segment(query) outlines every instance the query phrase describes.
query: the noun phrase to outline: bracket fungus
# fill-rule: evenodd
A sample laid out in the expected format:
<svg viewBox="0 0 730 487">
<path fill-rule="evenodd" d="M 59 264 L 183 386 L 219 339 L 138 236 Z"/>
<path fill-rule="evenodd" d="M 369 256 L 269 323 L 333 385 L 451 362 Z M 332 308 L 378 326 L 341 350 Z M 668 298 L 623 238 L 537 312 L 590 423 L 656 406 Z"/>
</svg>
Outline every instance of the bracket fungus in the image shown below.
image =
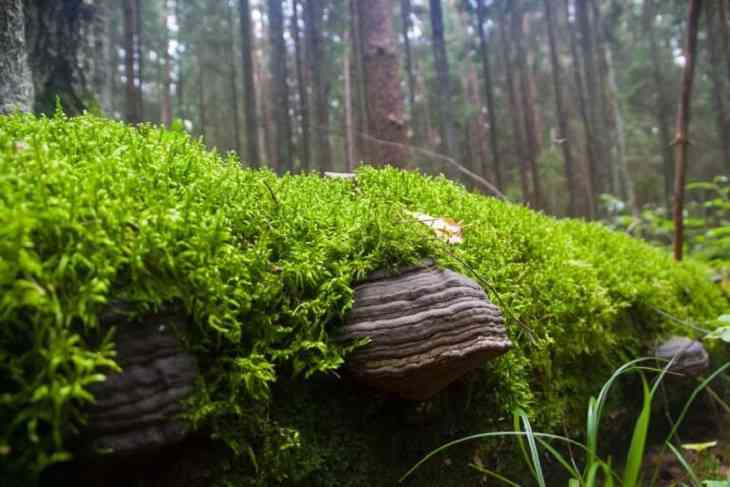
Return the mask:
<svg viewBox="0 0 730 487">
<path fill-rule="evenodd" d="M 667 360 L 671 360 L 676 356 L 670 370 L 673 372 L 695 377 L 701 374 L 709 369 L 710 363 L 709 356 L 703 345 L 699 342 L 686 337 L 674 336 L 662 343 L 656 348 L 654 353 L 656 357 Z"/>
<path fill-rule="evenodd" d="M 175 334 L 175 329 L 186 326 L 184 318 L 176 314 L 144 316 L 141 323 L 127 322 L 122 305 L 116 305 L 112 310 L 101 317 L 102 326 L 117 326 L 116 346 L 118 363 L 124 369 L 120 373 L 109 375 L 106 380 L 91 387 L 96 402 L 88 408 L 88 421 L 86 433 L 89 439 L 88 445 L 92 451 L 105 454 L 135 455 L 152 451 L 177 443 L 186 437 L 188 430 L 186 423 L 178 417 L 184 411 L 182 402 L 192 391 L 198 371 L 196 358 L 182 348 Z"/>
<path fill-rule="evenodd" d="M 377 389 L 393 393 L 403 398 L 422 401 L 428 399 L 470 370 L 506 352 L 512 346 L 504 327 L 500 310 L 490 302 L 482 288 L 471 279 L 450 270 L 436 267 L 428 260 L 419 266 L 401 269 L 395 275 L 376 271 L 354 289 L 354 304 L 339 339 L 344 341 L 369 338 L 369 343 L 351 353 L 347 360 L 347 368 L 354 378 Z"/>
</svg>

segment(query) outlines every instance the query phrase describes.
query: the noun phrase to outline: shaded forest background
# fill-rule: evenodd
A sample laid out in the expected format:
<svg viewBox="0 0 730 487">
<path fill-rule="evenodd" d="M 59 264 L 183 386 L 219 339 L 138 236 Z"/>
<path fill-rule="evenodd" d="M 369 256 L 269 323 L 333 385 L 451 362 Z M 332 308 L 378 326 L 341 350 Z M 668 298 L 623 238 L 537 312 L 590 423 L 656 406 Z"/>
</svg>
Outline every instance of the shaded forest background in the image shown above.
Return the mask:
<svg viewBox="0 0 730 487">
<path fill-rule="evenodd" d="M 680 89 L 688 2 L 680 0 L 271 0 L 95 0 L 92 25 L 85 32 L 91 58 L 88 81 L 103 113 L 131 122 L 179 123 L 214 149 L 237 152 L 246 165 L 270 167 L 278 173 L 307 170 L 350 171 L 360 162 L 388 163 L 450 177 L 487 193 L 499 192 L 554 215 L 601 216 L 609 193 L 637 210 L 646 205 L 668 208 L 672 193 L 674 121 Z M 730 172 L 730 119 L 727 112 L 730 76 L 729 1 L 715 0 L 704 2 L 693 104 L 689 180 L 704 180 Z"/>
</svg>

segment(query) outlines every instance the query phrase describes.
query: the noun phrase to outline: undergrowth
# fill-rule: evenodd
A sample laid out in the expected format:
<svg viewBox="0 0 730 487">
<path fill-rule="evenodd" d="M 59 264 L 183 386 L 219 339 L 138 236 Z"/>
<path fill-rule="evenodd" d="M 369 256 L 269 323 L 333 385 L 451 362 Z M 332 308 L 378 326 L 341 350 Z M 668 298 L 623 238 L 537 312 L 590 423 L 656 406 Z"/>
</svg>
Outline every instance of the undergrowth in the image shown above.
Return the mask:
<svg viewBox="0 0 730 487">
<path fill-rule="evenodd" d="M 667 253 L 596 224 L 549 218 L 526 208 L 471 193 L 449 181 L 391 169 L 361 168 L 355 181 L 326 179 L 314 174 L 279 177 L 266 170 L 243 170 L 236 159 L 209 152 L 183 132 L 143 125 L 136 128 L 90 116 L 42 118 L 16 115 L 0 119 L 0 473 L 35 472 L 69 457 L 67 443 L 83 425 L 83 405 L 93 400 L 87 387 L 115 370 L 112 333 L 100 328 L 97 316 L 110 301 L 128 301 L 139 314 L 167 307 L 182 308 L 195 325 L 184 338 L 201 363 L 201 380 L 188 408 L 187 419 L 225 442 L 248 468 L 249 483 L 284 481 L 307 452 L 295 430 L 270 417 L 271 386 L 284 375 L 304 381 L 340 368 L 347 351 L 329 339 L 352 305 L 352 285 L 373 270 L 413 263 L 427 257 L 478 280 L 504 312 L 514 350 L 482 372 L 489 390 L 475 390 L 472 408 L 487 400 L 503 414 L 521 407 L 543 431 L 571 424 L 596 385 L 605 379 L 615 365 L 638 354 L 658 336 L 672 332 L 674 325 L 660 311 L 688 321 L 717 317 L 728 304 L 697 263 L 674 264 Z M 464 226 L 464 243 L 449 248 L 407 214 L 406 209 L 456 219 Z"/>
</svg>

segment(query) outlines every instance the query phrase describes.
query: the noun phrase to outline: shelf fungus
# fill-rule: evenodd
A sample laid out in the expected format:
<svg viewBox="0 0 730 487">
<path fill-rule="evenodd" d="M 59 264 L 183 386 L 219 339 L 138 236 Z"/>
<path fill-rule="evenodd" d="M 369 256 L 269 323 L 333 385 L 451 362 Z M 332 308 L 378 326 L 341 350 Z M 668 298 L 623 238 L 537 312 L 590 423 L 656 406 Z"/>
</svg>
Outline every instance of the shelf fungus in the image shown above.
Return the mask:
<svg viewBox="0 0 730 487">
<path fill-rule="evenodd" d="M 506 352 L 511 344 L 504 327 L 500 310 L 490 302 L 480 286 L 466 277 L 450 270 L 438 268 L 429 261 L 415 267 L 405 268 L 394 274 L 376 272 L 355 288 L 353 307 L 339 337 L 343 341 L 368 338 L 370 342 L 347 356 L 346 368 L 354 378 L 375 388 L 395 394 L 403 398 L 422 401 L 430 398 L 465 373 Z"/>
<path fill-rule="evenodd" d="M 686 337 L 674 336 L 668 340 L 660 344 L 654 351 L 655 356 L 664 360 L 674 360 L 670 368 L 671 372 L 688 376 L 695 377 L 707 371 L 710 365 L 709 354 L 701 343 Z"/>
<path fill-rule="evenodd" d="M 152 452 L 181 441 L 188 433 L 188 426 L 179 416 L 183 411 L 182 401 L 191 394 L 198 371 L 196 358 L 183 349 L 175 334 L 175 329 L 181 329 L 186 325 L 184 317 L 175 314 L 146 316 L 139 320 L 127 321 L 124 312 L 124 305 L 115 305 L 112 311 L 102 316 L 100 321 L 104 327 L 115 326 L 117 361 L 123 372 L 110 375 L 102 383 L 94 384 L 91 390 L 96 400 L 88 409 L 88 421 L 86 431 L 89 440 L 86 445 L 93 452 L 110 455 L 134 455 Z"/>
</svg>

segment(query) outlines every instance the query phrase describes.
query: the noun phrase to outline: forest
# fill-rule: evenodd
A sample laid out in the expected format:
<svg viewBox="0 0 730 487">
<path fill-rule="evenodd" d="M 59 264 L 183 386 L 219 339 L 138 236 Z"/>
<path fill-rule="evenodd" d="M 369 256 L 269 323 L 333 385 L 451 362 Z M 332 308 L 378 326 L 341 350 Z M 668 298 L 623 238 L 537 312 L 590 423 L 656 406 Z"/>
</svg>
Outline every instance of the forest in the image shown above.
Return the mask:
<svg viewBox="0 0 730 487">
<path fill-rule="evenodd" d="M 391 486 L 533 486 L 714 487 L 730 485 L 730 111 L 730 0 L 0 0 L 0 486 Z"/>
</svg>

